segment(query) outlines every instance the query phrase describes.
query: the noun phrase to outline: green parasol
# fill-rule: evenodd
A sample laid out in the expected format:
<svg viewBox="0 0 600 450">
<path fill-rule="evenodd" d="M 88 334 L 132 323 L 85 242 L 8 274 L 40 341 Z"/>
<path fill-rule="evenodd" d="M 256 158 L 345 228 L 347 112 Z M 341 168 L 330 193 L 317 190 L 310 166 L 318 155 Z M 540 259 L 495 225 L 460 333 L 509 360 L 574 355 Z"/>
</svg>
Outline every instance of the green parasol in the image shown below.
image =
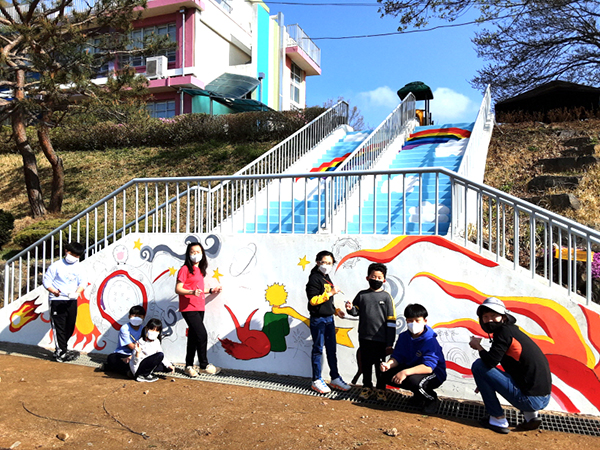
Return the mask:
<svg viewBox="0 0 600 450">
<path fill-rule="evenodd" d="M 416 101 L 425 100 L 429 100 L 434 98 L 431 90 L 429 86 L 424 83 L 420 81 L 416 81 L 407 84 L 396 92 L 399 97 L 402 101 L 408 94 L 412 92 L 415 97 Z"/>
</svg>

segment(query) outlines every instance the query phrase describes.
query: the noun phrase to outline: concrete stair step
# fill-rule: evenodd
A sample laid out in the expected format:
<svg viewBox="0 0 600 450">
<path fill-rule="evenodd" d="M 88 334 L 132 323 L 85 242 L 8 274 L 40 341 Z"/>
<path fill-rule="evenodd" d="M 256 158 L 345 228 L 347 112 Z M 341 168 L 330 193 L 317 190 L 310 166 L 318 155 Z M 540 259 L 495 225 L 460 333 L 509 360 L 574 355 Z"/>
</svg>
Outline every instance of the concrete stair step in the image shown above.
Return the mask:
<svg viewBox="0 0 600 450">
<path fill-rule="evenodd" d="M 528 191 L 535 192 L 544 191 L 553 188 L 560 188 L 571 189 L 577 187 L 582 177 L 580 176 L 562 176 L 545 175 L 541 176 L 538 176 L 529 181 L 527 187 Z"/>
<path fill-rule="evenodd" d="M 563 157 L 569 157 L 569 156 L 573 157 L 595 155 L 600 154 L 600 144 L 589 144 L 579 147 L 571 147 L 564 150 L 560 152 Z"/>
<path fill-rule="evenodd" d="M 541 165 L 546 172 L 561 172 L 561 171 L 578 169 L 597 164 L 600 159 L 600 157 L 592 156 L 581 156 L 577 157 L 565 157 L 541 159 L 537 161 L 536 165 Z"/>
</svg>

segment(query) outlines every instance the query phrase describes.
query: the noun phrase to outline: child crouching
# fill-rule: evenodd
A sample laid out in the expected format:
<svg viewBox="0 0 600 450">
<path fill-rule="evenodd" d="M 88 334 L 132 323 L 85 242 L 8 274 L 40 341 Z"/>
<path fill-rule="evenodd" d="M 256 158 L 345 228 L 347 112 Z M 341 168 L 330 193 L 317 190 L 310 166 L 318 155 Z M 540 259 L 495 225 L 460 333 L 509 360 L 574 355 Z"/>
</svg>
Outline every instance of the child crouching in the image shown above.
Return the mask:
<svg viewBox="0 0 600 450">
<path fill-rule="evenodd" d="M 141 339 L 136 342 L 130 362 L 130 369 L 137 382 L 153 382 L 159 379 L 152 373 L 156 370 L 174 372 L 174 366 L 164 357 L 164 353 L 161 344 L 161 338 L 162 324 L 159 319 L 150 319 L 141 332 Z"/>
<path fill-rule="evenodd" d="M 436 413 L 439 401 L 434 389 L 438 388 L 446 379 L 446 364 L 441 347 L 436 338 L 436 333 L 426 325 L 428 312 L 421 304 L 409 304 L 404 311 L 408 329 L 399 335 L 393 352 L 390 359 L 386 362 L 382 362 L 380 367 L 388 384 L 412 391 L 414 395 L 411 403 L 420 408 L 423 413 L 430 414 Z"/>
</svg>

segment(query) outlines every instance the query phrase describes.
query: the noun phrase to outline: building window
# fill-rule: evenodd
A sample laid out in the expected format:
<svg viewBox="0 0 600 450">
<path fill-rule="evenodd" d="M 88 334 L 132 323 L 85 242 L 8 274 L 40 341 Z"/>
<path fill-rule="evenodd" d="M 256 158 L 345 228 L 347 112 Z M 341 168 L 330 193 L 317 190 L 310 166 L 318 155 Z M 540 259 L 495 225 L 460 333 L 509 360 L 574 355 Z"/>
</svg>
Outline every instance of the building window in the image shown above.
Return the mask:
<svg viewBox="0 0 600 450">
<path fill-rule="evenodd" d="M 176 27 L 175 23 L 137 29 L 132 31 L 130 35 L 132 42 L 129 47 L 129 50 L 144 48 L 144 41 L 153 35 L 161 36 L 166 35 L 171 42 L 176 42 Z M 136 67 L 145 66 L 145 57 L 138 55 L 136 56 L 125 56 L 121 58 L 121 64 Z M 174 63 L 176 60 L 176 49 L 174 48 L 159 53 L 154 56 L 166 56 L 169 63 Z"/>
<path fill-rule="evenodd" d="M 161 102 L 151 102 L 147 103 L 147 109 L 151 117 L 156 118 L 169 118 L 175 116 L 175 101 L 163 101 Z"/>
<path fill-rule="evenodd" d="M 94 57 L 100 60 L 104 55 L 104 51 L 101 47 L 103 41 L 99 38 L 88 41 L 88 45 L 86 47 L 87 52 L 93 55 L 98 55 Z M 109 63 L 105 63 L 99 68 L 96 73 L 97 76 L 107 76 L 109 69 Z"/>
<path fill-rule="evenodd" d="M 297 104 L 300 104 L 300 95 L 302 83 L 302 71 L 293 61 L 291 64 L 291 90 L 290 95 L 291 101 Z"/>
</svg>

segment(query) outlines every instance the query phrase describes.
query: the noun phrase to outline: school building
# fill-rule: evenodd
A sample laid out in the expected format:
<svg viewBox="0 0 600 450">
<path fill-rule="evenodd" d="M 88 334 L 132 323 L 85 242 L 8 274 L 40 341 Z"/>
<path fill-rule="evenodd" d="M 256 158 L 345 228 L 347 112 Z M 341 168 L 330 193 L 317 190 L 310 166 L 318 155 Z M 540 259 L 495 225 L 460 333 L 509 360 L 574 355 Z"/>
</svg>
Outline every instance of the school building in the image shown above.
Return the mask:
<svg viewBox="0 0 600 450">
<path fill-rule="evenodd" d="M 177 44 L 176 48 L 151 57 L 135 56 L 112 63 L 106 67 L 104 76 L 119 65 L 127 63 L 150 80 L 149 86 L 153 99 L 148 105 L 151 116 L 165 118 L 187 113 L 225 114 L 235 112 L 272 109 L 277 110 L 303 109 L 306 103 L 306 77 L 321 74 L 320 50 L 298 24 L 286 25 L 282 12 L 271 16 L 268 6 L 263 1 L 241 0 L 150 0 L 140 20 L 134 23 L 133 39 L 141 48 L 147 35 L 166 35 Z"/>
</svg>

